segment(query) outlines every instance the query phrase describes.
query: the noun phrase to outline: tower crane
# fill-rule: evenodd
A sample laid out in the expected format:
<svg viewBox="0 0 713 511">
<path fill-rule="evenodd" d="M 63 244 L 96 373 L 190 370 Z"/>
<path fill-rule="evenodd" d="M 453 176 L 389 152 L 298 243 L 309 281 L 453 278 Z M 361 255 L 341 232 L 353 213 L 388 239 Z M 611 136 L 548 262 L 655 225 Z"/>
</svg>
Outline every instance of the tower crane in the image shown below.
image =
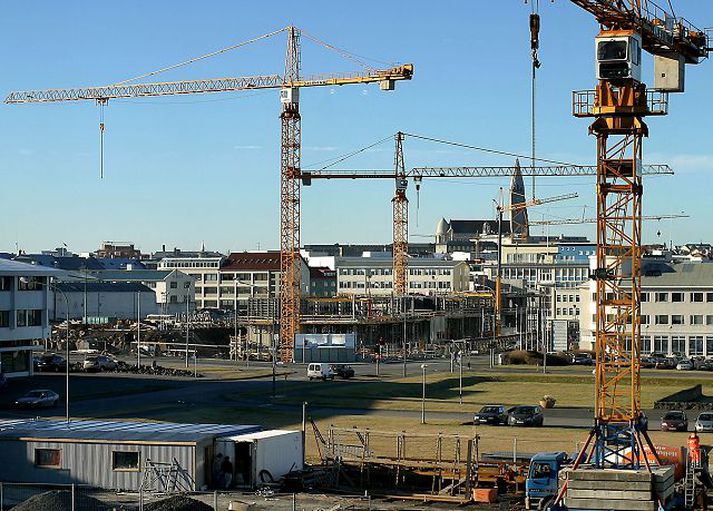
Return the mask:
<svg viewBox="0 0 713 511">
<path fill-rule="evenodd" d="M 596 176 L 597 168 L 592 165 L 581 165 L 563 164 L 521 167 L 517 159 L 514 166 L 493 166 L 417 167 L 406 169 L 404 161 L 403 143 L 407 133 L 399 132 L 394 136 L 395 148 L 394 168 L 369 170 L 357 169 L 335 169 L 327 168 L 310 170 L 306 169 L 301 172 L 302 183 L 306 186 L 310 186 L 313 180 L 333 180 L 382 179 L 395 180 L 395 192 L 392 201 L 392 237 L 394 291 L 396 295 L 406 294 L 407 286 L 408 252 L 408 204 L 407 189 L 409 179 L 414 181 L 417 194 L 424 179 L 510 177 L 519 172 L 524 176 L 541 176 L 545 177 L 564 176 L 574 177 L 589 176 Z M 674 174 L 672 168 L 666 164 L 643 165 L 642 174 L 658 176 Z"/>
<path fill-rule="evenodd" d="M 97 102 L 102 112 L 100 127 L 102 150 L 104 129 L 103 108 L 110 99 L 122 99 L 263 89 L 279 89 L 282 106 L 281 116 L 280 185 L 280 240 L 281 262 L 280 299 L 280 353 L 282 361 L 289 362 L 293 357 L 294 338 L 300 327 L 301 278 L 300 259 L 300 211 L 301 192 L 300 169 L 301 145 L 301 119 L 299 105 L 299 90 L 303 88 L 378 83 L 382 90 L 393 90 L 396 81 L 411 80 L 413 73 L 413 64 L 405 64 L 385 69 L 376 69 L 362 63 L 365 71 L 348 74 L 327 74 L 302 77 L 301 72 L 301 32 L 296 26 L 289 26 L 246 42 L 141 76 L 143 78 L 182 66 L 284 32 L 288 35 L 284 74 L 219 78 L 164 82 L 133 83 L 134 79 L 107 86 L 23 91 L 10 92 L 5 101 L 10 104 L 59 102 L 89 100 Z M 354 60 L 354 56 L 304 33 L 307 37 Z"/>
<path fill-rule="evenodd" d="M 590 460 L 595 466 L 634 469 L 651 468 L 643 450 L 646 444 L 655 457 L 655 451 L 642 422 L 640 379 L 640 314 L 642 230 L 642 179 L 643 139 L 649 132 L 644 117 L 668 114 L 668 92 L 684 92 L 684 65 L 701 63 L 711 49 L 705 33 L 686 20 L 660 7 L 650 0 L 570 0 L 573 4 L 593 15 L 601 28 L 595 40 L 597 85 L 595 90 L 574 91 L 572 104 L 574 116 L 594 118 L 588 132 L 597 138 L 597 170 L 596 267 L 592 275 L 596 288 L 596 322 L 595 415 L 594 426 L 573 465 L 575 470 L 583 460 Z M 642 79 L 642 50 L 653 55 L 655 63 L 655 89 L 649 90 Z M 560 502 L 566 490 L 566 483 L 559 492 L 556 503 Z"/>
<path fill-rule="evenodd" d="M 545 220 L 533 220 L 529 221 L 529 225 L 542 225 L 546 226 L 553 225 L 566 225 L 589 224 L 597 224 L 597 218 L 592 217 L 590 218 L 568 218 Z M 673 214 L 671 215 L 645 215 L 641 216 L 641 220 L 646 221 L 655 221 L 679 219 L 686 218 L 690 218 L 690 215 L 682 214 Z"/>
</svg>

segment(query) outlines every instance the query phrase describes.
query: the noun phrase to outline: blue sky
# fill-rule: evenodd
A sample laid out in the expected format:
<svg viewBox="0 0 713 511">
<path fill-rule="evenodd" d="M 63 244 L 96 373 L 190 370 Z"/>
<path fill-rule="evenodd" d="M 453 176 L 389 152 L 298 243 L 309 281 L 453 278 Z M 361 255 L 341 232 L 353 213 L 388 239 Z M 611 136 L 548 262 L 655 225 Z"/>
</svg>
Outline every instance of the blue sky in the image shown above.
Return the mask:
<svg viewBox="0 0 713 511">
<path fill-rule="evenodd" d="M 5 4 L 0 22 L 0 91 L 3 97 L 12 90 L 111 84 L 293 24 L 323 40 L 379 62 L 412 62 L 415 66 L 414 80 L 397 84 L 396 92 L 383 93 L 375 85 L 302 90 L 303 167 L 345 154 L 401 130 L 486 147 L 529 154 L 529 6 L 520 1 L 473 1 L 251 2 L 125 1 L 110 8 L 88 2 L 30 0 Z M 98 179 L 98 108 L 89 102 L 42 105 L 0 105 L 0 251 L 20 248 L 31 251 L 67 244 L 75 252 L 95 249 L 101 240 L 133 240 L 144 252 L 172 246 L 234 250 L 278 247 L 279 103 L 277 90 L 231 94 L 111 101 L 106 111 L 106 179 Z M 710 202 L 713 155 L 711 136 L 713 65 L 709 62 L 687 70 L 687 94 L 673 96 L 668 118 L 650 119 L 651 136 L 644 146 L 648 163 L 671 163 L 678 175 L 646 180 L 644 209 L 647 214 L 689 213 L 692 219 L 646 225 L 646 242 L 711 240 Z M 588 14 L 566 1 L 543 2 L 538 102 L 538 154 L 542 157 L 582 163 L 594 162 L 595 140 L 587 135 L 587 122 L 570 115 L 570 91 L 594 87 L 593 40 L 598 27 Z M 319 182 L 303 190 L 303 243 L 390 241 L 391 182 L 354 182 Z M 412 241 L 425 241 L 440 218 L 490 217 L 499 186 L 508 186 L 505 179 L 424 182 L 418 203 L 410 187 Z M 282 72 L 285 38 L 280 36 L 157 77 L 172 80 Z M 593 213 L 593 179 L 550 178 L 538 180 L 539 197 L 577 191 L 580 199 L 531 210 L 531 218 L 567 217 Z M 511 164 L 510 159 L 407 138 L 406 165 Z M 304 74 L 357 70 L 356 65 L 305 39 L 302 52 Z M 394 164 L 391 140 L 343 164 L 342 168 L 389 168 Z M 700 26 L 713 25 L 713 6 L 708 2 L 677 0 L 675 8 Z M 593 234 L 593 225 L 550 228 L 550 233 Z M 647 58 L 645 72 L 651 76 L 652 64 Z"/>
</svg>

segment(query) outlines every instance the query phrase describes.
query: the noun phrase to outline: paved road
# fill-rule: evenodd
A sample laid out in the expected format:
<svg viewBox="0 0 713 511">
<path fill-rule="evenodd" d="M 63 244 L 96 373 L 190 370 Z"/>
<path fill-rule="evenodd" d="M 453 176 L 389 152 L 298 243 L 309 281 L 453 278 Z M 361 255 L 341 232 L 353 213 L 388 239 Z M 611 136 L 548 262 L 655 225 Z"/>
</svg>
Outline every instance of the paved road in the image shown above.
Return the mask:
<svg viewBox="0 0 713 511">
<path fill-rule="evenodd" d="M 72 375 L 71 380 L 70 396 L 75 396 L 69 408 L 73 417 L 101 416 L 154 418 L 164 416 L 182 408 L 201 407 L 251 407 L 278 410 L 289 415 L 294 414 L 294 422 L 298 422 L 301 415 L 301 406 L 293 404 L 272 403 L 269 397 L 272 391 L 272 380 L 270 376 L 251 380 L 219 380 L 176 378 L 150 378 L 140 375 Z M 22 381 L 16 381 L 0 397 L 0 417 L 24 417 L 64 415 L 64 376 L 59 374 L 38 376 Z M 60 394 L 62 403 L 57 409 L 18 411 L 10 408 L 11 400 L 31 388 L 52 388 Z M 545 425 L 550 426 L 577 428 L 591 427 L 593 410 L 578 408 L 556 408 L 545 411 Z M 420 418 L 420 410 L 413 411 L 372 409 L 366 402 L 363 408 L 350 408 L 323 406 L 311 407 L 309 411 L 316 416 L 346 415 L 400 416 L 416 419 Z M 294 398 L 304 391 L 303 385 L 318 385 L 322 383 L 307 383 L 305 367 L 297 365 L 286 383 L 281 377 L 276 380 L 276 390 L 279 395 Z M 428 412 L 428 416 L 437 419 L 467 423 L 472 420 L 473 409 L 460 412 Z M 401 364 L 382 364 L 381 376 L 400 376 L 402 368 Z M 329 382 L 325 385 L 359 385 L 373 380 L 373 377 L 363 376 L 354 380 Z M 428 361 L 430 371 L 449 371 L 449 361 Z M 658 429 L 662 412 L 651 409 L 648 413 L 651 429 Z M 415 376 L 420 373 L 420 362 L 409 362 L 408 373 Z M 366 365 L 356 368 L 358 374 L 364 375 L 374 367 Z M 578 374 L 588 374 L 589 369 L 575 368 Z M 471 363 L 481 371 L 482 359 Z M 216 364 L 236 363 L 227 361 L 210 361 Z M 270 368 L 269 364 L 251 364 Z M 234 400 L 226 400 L 225 395 L 231 395 Z M 136 413 L 137 403 L 141 403 L 140 411 Z"/>
</svg>

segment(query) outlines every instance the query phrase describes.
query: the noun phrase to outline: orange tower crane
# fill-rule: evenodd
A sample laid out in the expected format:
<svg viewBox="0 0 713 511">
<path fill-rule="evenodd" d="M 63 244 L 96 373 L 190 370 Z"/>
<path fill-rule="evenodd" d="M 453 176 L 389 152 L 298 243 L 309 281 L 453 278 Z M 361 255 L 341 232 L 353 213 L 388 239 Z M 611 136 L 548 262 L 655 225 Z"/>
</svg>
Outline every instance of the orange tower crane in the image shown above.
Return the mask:
<svg viewBox="0 0 713 511">
<path fill-rule="evenodd" d="M 299 88 L 378 83 L 382 90 L 393 90 L 396 81 L 412 79 L 413 64 L 404 64 L 385 69 L 378 69 L 368 66 L 351 54 L 306 34 L 310 39 L 364 66 L 364 71 L 350 74 L 327 74 L 301 77 L 301 61 L 300 30 L 292 25 L 263 36 L 116 84 L 98 87 L 20 91 L 10 93 L 4 102 L 12 104 L 58 102 L 84 100 L 96 101 L 101 109 L 100 132 L 102 157 L 104 127 L 103 108 L 110 99 L 120 99 L 218 92 L 230 92 L 258 89 L 279 89 L 282 106 L 281 118 L 280 186 L 280 241 L 282 278 L 280 282 L 280 355 L 284 362 L 292 361 L 295 334 L 300 330 L 301 276 L 299 263 L 300 235 L 300 189 L 301 120 L 299 105 Z M 206 79 L 166 82 L 134 83 L 135 81 L 221 54 L 283 32 L 287 32 L 287 46 L 284 74 Z"/>
<path fill-rule="evenodd" d="M 640 382 L 640 313 L 642 229 L 642 178 L 643 140 L 649 133 L 644 117 L 668 114 L 668 92 L 683 92 L 685 64 L 698 64 L 710 51 L 707 35 L 683 18 L 674 15 L 649 0 L 570 0 L 574 4 L 592 14 L 600 25 L 600 31 L 596 38 L 596 67 L 598 84 L 596 90 L 573 92 L 573 115 L 595 119 L 588 130 L 597 137 L 597 188 L 596 267 L 592 276 L 596 285 L 596 318 L 595 425 L 575 463 L 575 469 L 584 458 L 600 467 L 607 466 L 636 469 L 649 464 L 644 454 L 645 444 L 655 453 L 642 422 Z M 648 90 L 642 79 L 642 50 L 654 55 L 656 89 Z"/>
</svg>

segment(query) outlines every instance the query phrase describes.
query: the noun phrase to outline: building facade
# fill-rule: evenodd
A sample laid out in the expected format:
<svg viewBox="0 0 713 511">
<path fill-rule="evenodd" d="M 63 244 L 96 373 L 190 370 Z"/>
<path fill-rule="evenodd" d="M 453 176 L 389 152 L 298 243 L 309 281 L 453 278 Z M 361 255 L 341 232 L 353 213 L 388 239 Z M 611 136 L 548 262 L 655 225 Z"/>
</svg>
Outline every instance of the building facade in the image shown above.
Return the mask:
<svg viewBox="0 0 713 511">
<path fill-rule="evenodd" d="M 659 353 L 666 355 L 697 356 L 713 356 L 713 263 L 681 263 L 649 262 L 645 261 L 642 268 L 641 323 L 641 354 Z M 582 308 L 585 312 L 581 317 L 581 338 L 580 347 L 584 349 L 593 349 L 595 343 L 596 291 L 595 282 L 580 287 Z"/>
<path fill-rule="evenodd" d="M 92 281 L 84 282 L 77 281 L 60 283 L 55 286 L 60 292 L 54 294 L 52 301 L 50 305 L 52 318 L 61 322 L 66 316 L 69 307 L 69 319 L 82 319 L 90 323 L 106 323 L 116 319 L 122 319 L 135 320 L 139 314 L 143 318 L 150 314 L 156 314 L 160 312 L 152 289 L 138 282 L 98 282 Z"/>
<path fill-rule="evenodd" d="M 335 259 L 337 278 L 337 295 L 377 295 L 384 296 L 393 294 L 393 263 L 391 257 L 348 257 Z M 432 295 L 468 291 L 469 267 L 466 262 L 428 258 L 410 258 L 408 264 L 407 293 L 412 294 Z"/>
<path fill-rule="evenodd" d="M 280 269 L 280 251 L 267 251 L 265 252 L 236 252 L 230 254 L 219 271 L 218 289 L 219 307 L 225 310 L 233 310 L 237 307 L 242 315 L 248 311 L 248 300 L 252 298 L 271 299 L 279 297 Z M 304 259 L 300 256 L 301 274 L 301 294 L 306 297 L 310 291 L 310 271 Z"/>
<path fill-rule="evenodd" d="M 219 298 L 218 289 L 220 277 L 220 269 L 226 257 L 220 255 L 197 255 L 193 254 L 186 256 L 180 254 L 177 256 L 163 257 L 158 263 L 158 270 L 177 270 L 194 278 L 194 285 L 195 307 L 198 309 L 215 309 L 219 308 Z"/>
<path fill-rule="evenodd" d="M 49 337 L 50 333 L 48 306 L 50 302 L 49 279 L 61 272 L 55 270 L 4 259 L 0 259 L 0 371 L 8 377 L 28 376 L 32 374 L 32 353 L 35 341 Z"/>
<path fill-rule="evenodd" d="M 155 299 L 161 314 L 167 314 L 171 315 L 185 313 L 187 309 L 190 311 L 195 309 L 195 278 L 178 270 L 130 270 L 126 271 L 100 271 L 92 273 L 92 277 L 105 282 L 128 282 L 141 283 L 155 292 Z"/>
</svg>

